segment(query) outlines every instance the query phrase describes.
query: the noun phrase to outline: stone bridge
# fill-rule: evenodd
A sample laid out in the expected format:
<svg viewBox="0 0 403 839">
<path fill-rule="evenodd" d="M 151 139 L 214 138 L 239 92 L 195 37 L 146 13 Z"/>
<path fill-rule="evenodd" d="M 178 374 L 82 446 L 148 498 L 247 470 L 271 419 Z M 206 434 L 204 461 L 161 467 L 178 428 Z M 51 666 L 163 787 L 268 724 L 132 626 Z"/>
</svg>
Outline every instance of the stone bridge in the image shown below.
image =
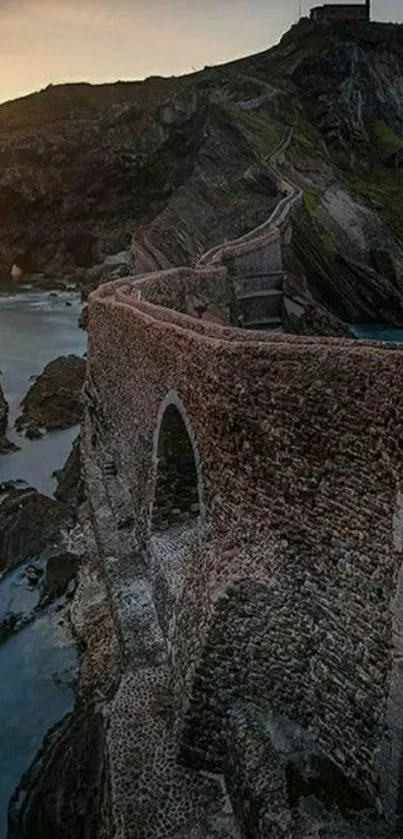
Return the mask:
<svg viewBox="0 0 403 839">
<path fill-rule="evenodd" d="M 346 779 L 392 821 L 402 814 L 403 655 L 403 603 L 402 572 L 403 523 L 402 470 L 403 383 L 402 351 L 388 346 L 349 340 L 300 337 L 239 329 L 231 325 L 236 297 L 232 280 L 224 266 L 166 271 L 106 284 L 91 296 L 90 307 L 85 462 L 94 525 L 121 644 L 133 676 L 132 697 L 143 681 L 151 693 L 161 680 L 170 686 L 174 711 L 171 723 L 173 749 L 187 765 L 225 774 L 244 727 L 231 723 L 233 713 L 248 715 L 242 703 L 297 719 Z M 291 835 L 265 832 L 256 826 L 252 836 Z M 254 788 L 246 764 L 242 784 Z M 259 246 L 272 248 L 271 234 Z M 247 763 L 248 745 L 241 749 Z"/>
<path fill-rule="evenodd" d="M 279 168 L 290 134 L 267 162 L 281 197 L 271 219 L 248 235 L 210 250 L 195 267 L 156 271 L 150 243 L 136 241 L 136 265 L 146 273 L 103 286 L 90 297 L 84 456 L 93 526 L 126 667 L 109 721 L 109 762 L 118 837 L 178 836 L 201 837 L 189 828 L 193 800 L 194 778 L 186 773 L 204 770 L 225 776 L 244 839 L 295 835 L 286 818 L 288 761 L 274 754 L 273 720 L 283 717 L 295 724 L 341 777 L 394 824 L 403 819 L 403 588 L 402 565 L 403 535 L 403 357 L 400 349 L 356 340 L 290 336 L 256 328 L 280 326 L 282 302 L 282 242 L 288 238 L 292 214 L 300 205 L 301 193 L 282 176 Z"/>
</svg>

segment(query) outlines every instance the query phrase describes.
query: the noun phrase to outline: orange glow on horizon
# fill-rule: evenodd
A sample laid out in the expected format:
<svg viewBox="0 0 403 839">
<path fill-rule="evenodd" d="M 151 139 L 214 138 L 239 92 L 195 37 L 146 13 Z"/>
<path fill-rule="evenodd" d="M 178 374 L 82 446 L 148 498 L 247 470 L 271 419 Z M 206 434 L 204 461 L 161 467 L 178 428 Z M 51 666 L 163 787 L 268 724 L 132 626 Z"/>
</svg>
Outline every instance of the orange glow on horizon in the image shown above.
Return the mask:
<svg viewBox="0 0 403 839">
<path fill-rule="evenodd" d="M 1 0 L 0 17 L 2 44 L 0 55 L 0 101 L 20 97 L 53 83 L 85 81 L 96 83 L 130 79 L 141 79 L 151 75 L 180 75 L 205 66 L 220 63 L 266 49 L 276 42 L 298 16 L 298 0 L 207 0 L 197 4 L 190 0 L 146 0 L 92 0 Z M 374 15 L 380 19 L 403 19 L 399 0 L 374 0 Z M 303 0 L 305 13 L 318 0 Z"/>
</svg>

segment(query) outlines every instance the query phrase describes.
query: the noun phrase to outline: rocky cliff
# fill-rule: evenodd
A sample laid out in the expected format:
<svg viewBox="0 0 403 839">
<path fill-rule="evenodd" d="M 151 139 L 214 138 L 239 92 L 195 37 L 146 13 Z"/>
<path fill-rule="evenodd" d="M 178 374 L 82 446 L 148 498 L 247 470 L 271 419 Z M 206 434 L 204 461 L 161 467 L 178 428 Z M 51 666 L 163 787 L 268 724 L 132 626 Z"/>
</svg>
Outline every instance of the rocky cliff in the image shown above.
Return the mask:
<svg viewBox="0 0 403 839">
<path fill-rule="evenodd" d="M 322 29 L 305 20 L 291 30 L 273 50 L 185 77 L 92 87 L 84 84 L 53 87 L 0 107 L 0 271 L 9 270 L 15 260 L 26 270 L 70 271 L 77 266 L 89 267 L 133 243 L 133 270 L 139 247 L 147 252 L 148 268 L 194 263 L 203 251 L 223 239 L 237 237 L 265 220 L 277 201 L 276 189 L 262 164 L 288 130 L 293 127 L 292 142 L 284 158 L 284 172 L 304 190 L 304 207 L 286 251 L 289 297 L 318 302 L 329 314 L 347 322 L 372 321 L 403 323 L 403 267 L 401 198 L 403 181 L 403 27 L 377 24 L 341 25 Z"/>
</svg>

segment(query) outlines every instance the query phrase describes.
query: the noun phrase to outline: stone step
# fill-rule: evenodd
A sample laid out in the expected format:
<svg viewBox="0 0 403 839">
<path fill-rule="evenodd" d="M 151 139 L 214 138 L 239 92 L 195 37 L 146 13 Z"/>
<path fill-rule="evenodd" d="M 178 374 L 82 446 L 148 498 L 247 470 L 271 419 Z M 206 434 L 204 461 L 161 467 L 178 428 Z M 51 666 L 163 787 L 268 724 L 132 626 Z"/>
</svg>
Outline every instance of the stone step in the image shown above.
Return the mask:
<svg viewBox="0 0 403 839">
<path fill-rule="evenodd" d="M 259 320 L 249 321 L 244 321 L 243 326 L 247 329 L 267 329 L 265 328 L 276 329 L 282 327 L 282 319 L 279 317 L 272 317 L 270 318 L 263 318 Z"/>
<path fill-rule="evenodd" d="M 283 297 L 283 293 L 281 289 L 267 289 L 265 290 L 246 291 L 236 294 L 237 300 L 241 301 L 245 300 L 262 298 L 269 297 Z"/>
<path fill-rule="evenodd" d="M 284 272 L 276 272 L 271 274 L 246 275 L 244 274 L 233 279 L 234 286 L 236 295 L 255 291 L 272 289 L 274 290 L 283 288 L 284 276 L 285 276 Z"/>
</svg>

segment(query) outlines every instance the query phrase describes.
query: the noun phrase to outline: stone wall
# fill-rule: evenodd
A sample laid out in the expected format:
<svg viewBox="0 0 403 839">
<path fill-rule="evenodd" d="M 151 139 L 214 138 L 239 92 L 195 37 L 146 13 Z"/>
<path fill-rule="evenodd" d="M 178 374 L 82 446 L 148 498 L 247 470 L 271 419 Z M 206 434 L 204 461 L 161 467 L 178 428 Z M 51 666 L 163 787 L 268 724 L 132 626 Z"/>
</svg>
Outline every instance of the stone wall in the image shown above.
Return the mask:
<svg viewBox="0 0 403 839">
<path fill-rule="evenodd" d="M 359 4 L 327 4 L 313 8 L 310 13 L 310 19 L 314 21 L 323 23 L 335 21 L 368 21 L 370 18 L 369 4 L 363 2 Z"/>
<path fill-rule="evenodd" d="M 182 752 L 191 763 L 221 769 L 224 747 L 222 733 L 227 711 L 240 696 L 257 698 L 310 726 L 321 748 L 371 801 L 380 804 L 380 761 L 397 776 L 396 738 L 389 744 L 384 732 L 398 707 L 396 697 L 386 706 L 399 649 L 394 649 L 392 604 L 401 562 L 401 536 L 393 538 L 398 489 L 402 474 L 403 379 L 401 350 L 363 342 L 277 335 L 241 330 L 189 317 L 183 304 L 182 275 L 164 273 L 103 286 L 90 299 L 88 375 L 97 404 L 88 411 L 85 446 L 88 482 L 92 485 L 94 527 L 103 546 L 104 564 L 115 616 L 126 654 L 135 666 L 168 664 L 175 698 L 175 725 Z M 161 405 L 179 405 L 193 443 L 199 476 L 201 516 L 198 538 L 181 544 L 180 583 L 164 609 L 164 597 L 154 600 L 155 573 L 170 578 L 169 551 L 165 563 L 152 561 L 151 513 L 156 481 L 156 429 L 161 419 Z M 160 290 L 169 278 L 170 291 L 157 306 Z M 175 533 L 170 532 L 171 554 L 175 556 Z"/>
</svg>

